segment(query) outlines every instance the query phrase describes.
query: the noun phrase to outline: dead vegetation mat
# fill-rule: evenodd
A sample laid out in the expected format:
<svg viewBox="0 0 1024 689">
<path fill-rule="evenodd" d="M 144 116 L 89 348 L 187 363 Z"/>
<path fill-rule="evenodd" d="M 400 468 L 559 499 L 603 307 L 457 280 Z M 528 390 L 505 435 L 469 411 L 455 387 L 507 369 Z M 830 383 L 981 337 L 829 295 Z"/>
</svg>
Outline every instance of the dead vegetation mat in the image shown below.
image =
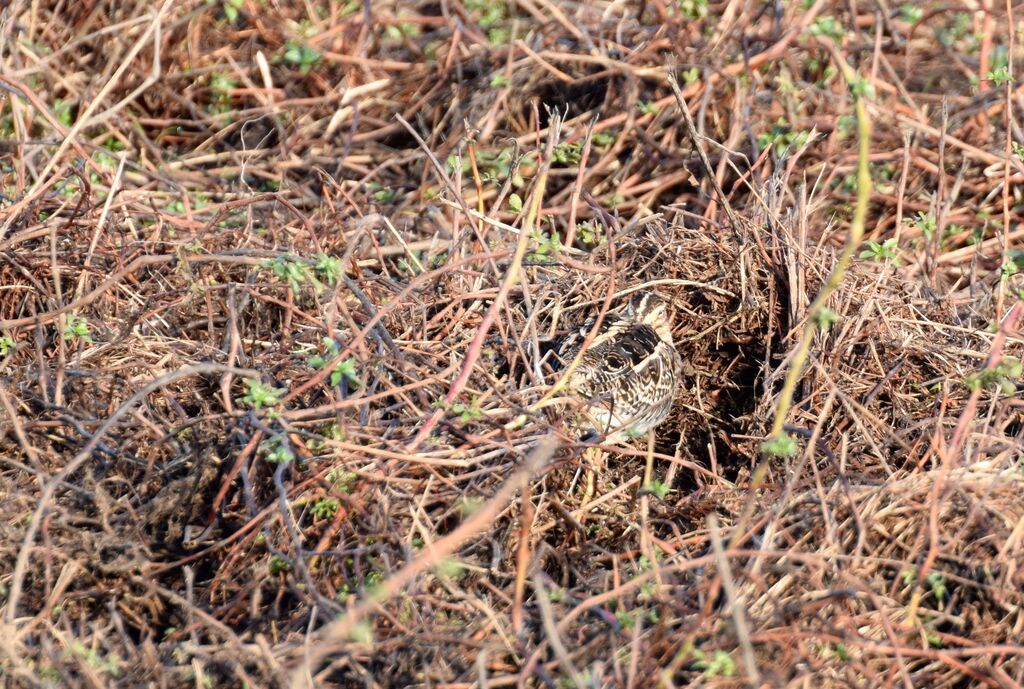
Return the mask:
<svg viewBox="0 0 1024 689">
<path fill-rule="evenodd" d="M 585 687 L 1015 687 L 1024 683 L 1024 474 L 1020 463 L 1018 205 L 1020 131 L 1005 125 L 1022 106 L 1012 77 L 1014 17 L 992 4 L 807 3 L 482 1 L 408 2 L 11 2 L 0 11 L 0 180 L 0 685 L 14 687 Z M 577 441 L 567 426 L 571 401 L 547 399 L 557 378 L 549 354 L 560 335 L 646 288 L 668 298 L 685 376 L 670 418 L 651 439 L 601 449 Z M 799 331 L 844 242 L 855 193 L 856 131 L 839 59 L 870 75 L 872 190 L 867 242 L 821 320 L 787 425 L 796 453 L 764 459 L 760 452 Z M 676 73 L 700 135 L 690 136 L 666 79 Z M 524 220 L 541 193 L 537 227 Z"/>
</svg>

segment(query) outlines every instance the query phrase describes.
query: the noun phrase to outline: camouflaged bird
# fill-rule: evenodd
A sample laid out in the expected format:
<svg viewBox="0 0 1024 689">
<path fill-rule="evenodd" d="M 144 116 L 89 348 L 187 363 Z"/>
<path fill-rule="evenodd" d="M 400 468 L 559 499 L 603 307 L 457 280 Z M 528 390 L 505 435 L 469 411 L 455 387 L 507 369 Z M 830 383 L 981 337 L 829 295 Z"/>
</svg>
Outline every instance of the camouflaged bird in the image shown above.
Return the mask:
<svg viewBox="0 0 1024 689">
<path fill-rule="evenodd" d="M 665 300 L 651 292 L 641 292 L 634 296 L 621 313 L 608 313 L 567 382 L 567 389 L 586 403 L 584 430 L 604 436 L 607 443 L 619 443 L 631 437 L 640 437 L 665 420 L 670 410 L 681 374 L 682 360 L 673 343 Z M 563 367 L 568 367 L 579 353 L 597 319 L 592 317 L 578 329 L 569 333 L 560 343 L 557 353 Z"/>
</svg>

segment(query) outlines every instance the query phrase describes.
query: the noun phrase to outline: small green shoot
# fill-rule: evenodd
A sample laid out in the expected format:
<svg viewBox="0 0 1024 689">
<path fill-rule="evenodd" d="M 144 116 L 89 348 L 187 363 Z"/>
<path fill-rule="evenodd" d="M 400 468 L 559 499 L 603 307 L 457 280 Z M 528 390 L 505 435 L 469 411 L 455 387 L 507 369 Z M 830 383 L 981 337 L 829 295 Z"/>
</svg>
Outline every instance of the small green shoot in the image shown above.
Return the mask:
<svg viewBox="0 0 1024 689">
<path fill-rule="evenodd" d="M 736 665 L 729 653 L 723 650 L 715 650 L 710 659 L 701 649 L 694 649 L 694 655 L 697 659 L 694 665 L 697 669 L 701 670 L 705 678 L 724 677 L 731 677 L 735 675 L 736 671 Z"/>
<path fill-rule="evenodd" d="M 589 246 L 596 246 L 603 243 L 604 239 L 600 230 L 593 221 L 586 221 L 577 224 L 576 230 L 580 241 Z"/>
<path fill-rule="evenodd" d="M 600 148 L 606 148 L 614 144 L 617 138 L 616 134 L 612 132 L 595 132 L 591 138 L 593 146 Z"/>
<path fill-rule="evenodd" d="M 972 391 L 997 388 L 1004 394 L 1008 395 L 1015 394 L 1017 387 L 1016 381 L 1024 375 L 1024 365 L 1020 360 L 1010 357 L 1004 357 L 995 367 L 965 376 L 965 385 Z"/>
<path fill-rule="evenodd" d="M 1007 65 L 1001 65 L 995 69 L 988 72 L 986 78 L 994 83 L 997 87 L 1014 82 Z"/>
<path fill-rule="evenodd" d="M 785 119 L 780 117 L 768 132 L 764 132 L 757 137 L 758 147 L 762 150 L 772 146 L 777 157 L 781 157 L 786 151 L 801 148 L 810 140 L 810 131 L 794 131 L 792 127 Z"/>
<path fill-rule="evenodd" d="M 53 101 L 53 110 L 54 114 L 60 123 L 66 128 L 70 128 L 73 124 L 72 109 L 71 103 L 61 98 L 58 98 Z"/>
<path fill-rule="evenodd" d="M 659 480 L 654 480 L 642 488 L 641 494 L 647 494 L 655 496 L 660 500 L 664 500 L 672 489 L 669 485 Z"/>
<path fill-rule="evenodd" d="M 580 164 L 583 144 L 580 140 L 573 142 L 565 142 L 558 145 L 555 149 L 553 155 L 553 162 L 564 165 L 576 165 Z"/>
<path fill-rule="evenodd" d="M 231 100 L 234 90 L 238 87 L 238 83 L 226 73 L 220 72 L 215 72 L 211 75 L 209 84 L 212 97 L 212 103 L 207 109 L 216 113 L 223 113 L 228 112 L 231 108 Z"/>
<path fill-rule="evenodd" d="M 63 339 L 69 342 L 79 340 L 86 342 L 93 342 L 88 322 L 84 316 L 70 315 L 67 319 L 63 332 Z"/>
<path fill-rule="evenodd" d="M 339 500 L 332 498 L 321 498 L 315 502 L 311 508 L 311 512 L 315 519 L 322 520 L 332 519 L 340 507 Z"/>
<path fill-rule="evenodd" d="M 353 385 L 358 387 L 363 384 L 356 371 L 357 363 L 354 357 L 350 357 L 335 365 L 331 372 L 330 379 L 330 386 L 335 387 L 341 384 L 342 380 L 346 380 Z M 323 368 L 340 353 L 340 345 L 332 338 L 324 337 L 322 341 L 327 352 L 325 355 L 313 355 L 309 357 L 308 362 L 309 366 L 318 370 Z"/>
<path fill-rule="evenodd" d="M 845 34 L 845 30 L 843 26 L 834 16 L 828 15 L 823 15 L 815 20 L 808 29 L 812 36 L 825 36 L 837 42 L 841 42 Z"/>
<path fill-rule="evenodd" d="M 518 213 L 522 211 L 523 205 L 523 200 L 517 193 L 513 192 L 509 195 L 508 204 L 509 202 L 509 207 L 513 212 Z"/>
<path fill-rule="evenodd" d="M 111 677 L 116 677 L 120 675 L 122 671 L 120 659 L 116 653 L 110 653 L 105 657 L 98 651 L 85 645 L 79 641 L 75 640 L 69 645 L 68 650 L 74 655 L 82 659 L 90 668 L 103 673 Z"/>
<path fill-rule="evenodd" d="M 815 315 L 815 320 L 820 330 L 829 330 L 840 318 L 839 314 L 828 308 L 821 308 Z"/>
<path fill-rule="evenodd" d="M 900 6 L 900 16 L 901 20 L 910 24 L 916 24 L 921 21 L 924 15 L 924 9 L 909 3 L 906 3 Z"/>
<path fill-rule="evenodd" d="M 13 337 L 8 335 L 0 336 L 0 355 L 5 357 L 9 354 L 14 351 L 16 347 L 16 343 Z"/>
<path fill-rule="evenodd" d="M 904 222 L 920 230 L 926 239 L 930 240 L 937 229 L 937 220 L 935 216 L 929 213 L 919 211 L 915 217 L 904 219 Z"/>
<path fill-rule="evenodd" d="M 316 64 L 320 61 L 321 57 L 320 53 L 304 41 L 300 41 L 291 39 L 287 42 L 283 56 L 284 61 L 297 66 L 301 74 L 308 74 Z"/>
<path fill-rule="evenodd" d="M 316 253 L 316 262 L 314 266 L 314 271 L 321 277 L 323 281 L 330 285 L 334 285 L 341 279 L 344 270 L 341 259 L 322 253 Z"/>
<path fill-rule="evenodd" d="M 249 392 L 239 400 L 255 409 L 260 409 L 273 406 L 279 403 L 284 391 L 266 385 L 257 379 L 251 378 L 247 378 L 243 380 Z"/>
<path fill-rule="evenodd" d="M 269 462 L 275 464 L 287 464 L 294 461 L 295 457 L 294 453 L 290 448 L 284 435 L 278 434 L 269 438 L 260 445 L 260 448 L 264 454 L 264 459 Z"/>
<path fill-rule="evenodd" d="M 639 101 L 637 106 L 642 115 L 652 115 L 656 116 L 658 114 L 659 110 L 653 102 L 649 101 Z"/>
<path fill-rule="evenodd" d="M 683 18 L 693 21 L 703 19 L 707 16 L 708 10 L 708 5 L 707 0 L 677 0 L 677 4 L 680 12 Z"/>
<path fill-rule="evenodd" d="M 233 24 L 236 22 L 239 16 L 239 10 L 244 7 L 244 0 L 223 0 L 221 9 L 228 23 Z"/>
<path fill-rule="evenodd" d="M 276 555 L 272 555 L 268 564 L 268 570 L 271 575 L 278 575 L 291 570 L 291 564 L 280 556 Z"/>
<path fill-rule="evenodd" d="M 293 292 L 298 292 L 303 284 L 308 283 L 313 285 L 319 291 L 323 290 L 323 285 L 315 276 L 308 265 L 301 261 L 280 256 L 262 265 L 266 268 L 270 268 L 279 279 L 288 283 Z"/>
<path fill-rule="evenodd" d="M 331 484 L 334 489 L 342 493 L 351 494 L 355 483 L 358 479 L 358 475 L 341 467 L 329 470 L 325 477 L 326 481 Z"/>
<path fill-rule="evenodd" d="M 897 241 L 895 238 L 890 238 L 881 243 L 869 240 L 866 243 L 868 248 L 860 252 L 860 258 L 878 262 L 879 261 L 890 261 L 898 265 L 899 259 Z"/>
<path fill-rule="evenodd" d="M 940 572 L 930 572 L 926 578 L 926 582 L 930 587 L 933 594 L 937 601 L 941 602 L 947 597 L 948 593 L 945 578 Z"/>
<path fill-rule="evenodd" d="M 454 403 L 451 407 L 451 411 L 458 415 L 459 419 L 464 423 L 479 420 L 483 415 L 482 411 L 479 406 L 477 398 L 474 397 L 471 403 L 467 405 L 459 402 Z"/>
<path fill-rule="evenodd" d="M 769 457 L 788 458 L 796 455 L 799 449 L 799 446 L 795 438 L 787 433 L 783 432 L 777 436 L 766 440 L 761 443 L 760 448 L 761 453 Z"/>
<path fill-rule="evenodd" d="M 552 260 L 561 248 L 561 241 L 558 232 L 549 233 L 536 233 L 535 238 L 537 242 L 537 247 L 528 255 L 527 260 L 531 262 L 540 262 Z"/>
</svg>

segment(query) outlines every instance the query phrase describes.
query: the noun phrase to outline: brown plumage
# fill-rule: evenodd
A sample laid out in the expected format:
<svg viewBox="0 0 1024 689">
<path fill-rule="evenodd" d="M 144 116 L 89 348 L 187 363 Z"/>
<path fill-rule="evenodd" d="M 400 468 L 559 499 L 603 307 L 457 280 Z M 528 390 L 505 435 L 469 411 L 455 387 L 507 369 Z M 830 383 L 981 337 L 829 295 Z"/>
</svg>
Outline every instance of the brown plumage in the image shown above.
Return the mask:
<svg viewBox="0 0 1024 689">
<path fill-rule="evenodd" d="M 621 312 L 607 314 L 593 340 L 581 356 L 568 381 L 567 389 L 586 403 L 585 431 L 595 432 L 611 444 L 643 435 L 666 419 L 673 402 L 681 372 L 682 361 L 673 343 L 665 301 L 652 292 L 642 292 L 637 294 Z M 596 320 L 592 318 L 564 338 L 557 351 L 563 367 L 569 366 L 579 352 Z"/>
</svg>

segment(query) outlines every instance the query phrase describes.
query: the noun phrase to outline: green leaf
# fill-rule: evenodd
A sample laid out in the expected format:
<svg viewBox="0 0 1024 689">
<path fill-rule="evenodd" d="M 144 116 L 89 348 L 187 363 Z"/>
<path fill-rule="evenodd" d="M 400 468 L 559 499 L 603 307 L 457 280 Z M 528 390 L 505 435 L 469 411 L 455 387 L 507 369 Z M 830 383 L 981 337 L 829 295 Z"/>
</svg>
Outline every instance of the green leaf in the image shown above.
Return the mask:
<svg viewBox="0 0 1024 689">
<path fill-rule="evenodd" d="M 792 457 L 798 452 L 799 446 L 795 438 L 784 432 L 779 435 L 762 442 L 760 448 L 762 453 L 769 456 L 778 457 Z"/>
<path fill-rule="evenodd" d="M 840 317 L 836 312 L 830 309 L 824 307 L 814 316 L 819 329 L 826 330 L 830 329 L 832 325 L 838 321 Z"/>
</svg>

